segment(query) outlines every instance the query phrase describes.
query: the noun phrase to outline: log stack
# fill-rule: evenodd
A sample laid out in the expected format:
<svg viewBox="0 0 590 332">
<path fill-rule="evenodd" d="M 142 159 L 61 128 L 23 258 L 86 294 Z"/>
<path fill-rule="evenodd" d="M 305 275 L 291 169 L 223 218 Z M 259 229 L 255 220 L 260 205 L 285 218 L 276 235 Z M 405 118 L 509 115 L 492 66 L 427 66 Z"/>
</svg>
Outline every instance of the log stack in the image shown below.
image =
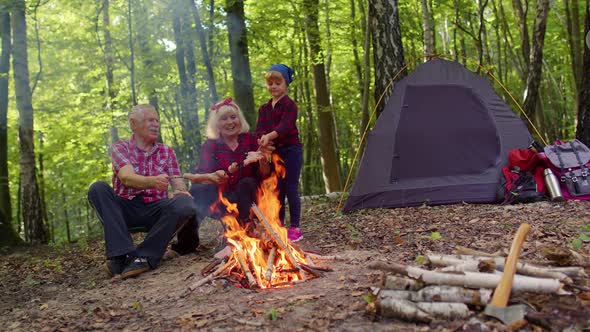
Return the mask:
<svg viewBox="0 0 590 332">
<path fill-rule="evenodd" d="M 444 320 L 463 319 L 475 314 L 479 314 L 490 300 L 494 290 L 500 281 L 506 258 L 482 253 L 475 255 L 458 254 L 452 255 L 430 253 L 424 256 L 424 267 L 409 266 L 391 262 L 373 262 L 368 268 L 384 271 L 381 284 L 371 289 L 372 301 L 368 306 L 367 311 L 376 318 L 395 318 L 411 322 L 428 323 L 438 319 Z M 570 289 L 582 289 L 587 291 L 584 286 L 577 286 L 575 281 L 588 277 L 583 266 L 556 267 L 535 265 L 519 261 L 512 286 L 512 294 L 539 293 L 565 295 L 571 294 Z"/>
</svg>

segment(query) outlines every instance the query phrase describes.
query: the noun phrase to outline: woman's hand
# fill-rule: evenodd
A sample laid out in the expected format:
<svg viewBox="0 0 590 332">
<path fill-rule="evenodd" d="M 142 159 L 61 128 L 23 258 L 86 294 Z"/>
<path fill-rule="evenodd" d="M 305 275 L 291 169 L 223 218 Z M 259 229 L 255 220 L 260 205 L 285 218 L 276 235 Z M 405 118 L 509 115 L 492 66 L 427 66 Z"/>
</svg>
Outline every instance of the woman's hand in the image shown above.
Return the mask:
<svg viewBox="0 0 590 332">
<path fill-rule="evenodd" d="M 227 173 L 223 170 L 218 170 L 210 174 L 210 181 L 216 184 L 221 184 L 227 182 L 228 177 Z"/>
</svg>

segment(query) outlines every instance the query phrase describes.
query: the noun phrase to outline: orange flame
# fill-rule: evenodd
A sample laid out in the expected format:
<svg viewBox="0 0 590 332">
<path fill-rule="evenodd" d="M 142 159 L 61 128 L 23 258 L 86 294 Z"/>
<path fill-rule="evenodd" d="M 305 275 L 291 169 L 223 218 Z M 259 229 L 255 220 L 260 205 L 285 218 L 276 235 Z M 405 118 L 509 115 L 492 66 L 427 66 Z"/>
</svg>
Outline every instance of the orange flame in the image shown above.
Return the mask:
<svg viewBox="0 0 590 332">
<path fill-rule="evenodd" d="M 266 229 L 261 225 L 256 226 L 252 224 L 241 226 L 236 217 L 238 213 L 237 204 L 229 201 L 219 191 L 219 201 L 224 204 L 228 213 L 221 218 L 226 226 L 225 236 L 233 248 L 229 260 L 238 261 L 237 251 L 243 252 L 247 265 L 259 288 L 269 288 L 296 281 L 303 280 L 304 271 L 297 269 L 289 258 L 289 254 L 268 234 Z M 305 254 L 291 245 L 287 237 L 287 230 L 282 226 L 279 216 L 281 205 L 278 198 L 278 186 L 279 177 L 284 178 L 285 174 L 285 169 L 279 156 L 273 153 L 274 171 L 270 176 L 263 180 L 257 192 L 257 206 L 267 222 L 274 232 L 286 246 L 292 255 L 299 264 L 307 264 Z M 273 261 L 269 263 L 273 246 L 276 250 Z M 247 275 L 246 271 L 241 271 L 241 275 Z M 234 264 L 239 268 L 239 264 Z"/>
</svg>

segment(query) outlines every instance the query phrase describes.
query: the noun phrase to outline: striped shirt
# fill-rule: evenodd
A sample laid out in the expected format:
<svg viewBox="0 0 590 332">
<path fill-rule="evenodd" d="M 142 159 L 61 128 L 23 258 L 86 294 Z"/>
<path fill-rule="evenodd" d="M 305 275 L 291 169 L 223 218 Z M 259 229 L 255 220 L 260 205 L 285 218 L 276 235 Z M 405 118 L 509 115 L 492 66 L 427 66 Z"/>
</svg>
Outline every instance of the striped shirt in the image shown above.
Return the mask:
<svg viewBox="0 0 590 332">
<path fill-rule="evenodd" d="M 138 189 L 126 187 L 117 176 L 119 170 L 126 165 L 132 165 L 136 174 L 144 176 L 154 176 L 162 174 L 167 174 L 170 176 L 180 176 L 180 172 L 174 151 L 166 145 L 161 143 L 156 143 L 150 151 L 141 150 L 135 143 L 135 136 L 134 135 L 128 140 L 122 140 L 117 142 L 112 145 L 111 150 L 113 177 L 112 181 L 114 190 L 117 196 L 130 200 L 141 195 L 146 203 L 156 201 L 167 197 L 167 192 L 154 189 Z"/>
<path fill-rule="evenodd" d="M 199 174 L 211 173 L 219 170 L 223 170 L 227 172 L 229 177 L 227 184 L 227 188 L 231 190 L 235 189 L 235 187 L 239 180 L 246 177 L 257 177 L 258 173 L 258 163 L 253 163 L 245 167 L 241 167 L 237 172 L 230 174 L 226 171 L 233 162 L 241 163 L 246 157 L 248 152 L 254 151 L 258 151 L 258 144 L 255 134 L 249 132 L 238 135 L 238 145 L 236 149 L 232 151 L 226 143 L 220 139 L 209 139 L 204 142 L 199 157 L 199 161 L 195 172 Z"/>
<path fill-rule="evenodd" d="M 271 99 L 259 109 L 258 119 L 256 129 L 256 134 L 258 138 L 265 134 L 275 131 L 278 133 L 278 137 L 273 140 L 274 144 L 278 147 L 284 145 L 301 145 L 299 138 L 299 133 L 296 124 L 298 109 L 296 104 L 292 101 L 288 95 L 285 95 L 277 102 L 273 108 Z"/>
</svg>

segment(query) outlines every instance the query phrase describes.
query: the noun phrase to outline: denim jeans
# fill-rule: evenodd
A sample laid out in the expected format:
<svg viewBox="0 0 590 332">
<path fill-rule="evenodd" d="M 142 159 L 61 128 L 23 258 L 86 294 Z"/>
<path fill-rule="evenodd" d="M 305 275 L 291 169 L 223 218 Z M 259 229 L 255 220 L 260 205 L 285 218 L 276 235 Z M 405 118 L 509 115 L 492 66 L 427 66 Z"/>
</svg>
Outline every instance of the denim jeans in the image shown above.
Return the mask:
<svg viewBox="0 0 590 332">
<path fill-rule="evenodd" d="M 279 214 L 280 220 L 284 225 L 285 215 L 285 197 L 288 201 L 290 217 L 290 227 L 299 227 L 300 223 L 301 206 L 298 188 L 303 160 L 303 151 L 301 146 L 297 145 L 285 145 L 277 148 L 276 151 L 283 160 L 286 171 L 285 178 L 279 181 L 279 201 L 281 204 L 281 208 Z"/>
</svg>

